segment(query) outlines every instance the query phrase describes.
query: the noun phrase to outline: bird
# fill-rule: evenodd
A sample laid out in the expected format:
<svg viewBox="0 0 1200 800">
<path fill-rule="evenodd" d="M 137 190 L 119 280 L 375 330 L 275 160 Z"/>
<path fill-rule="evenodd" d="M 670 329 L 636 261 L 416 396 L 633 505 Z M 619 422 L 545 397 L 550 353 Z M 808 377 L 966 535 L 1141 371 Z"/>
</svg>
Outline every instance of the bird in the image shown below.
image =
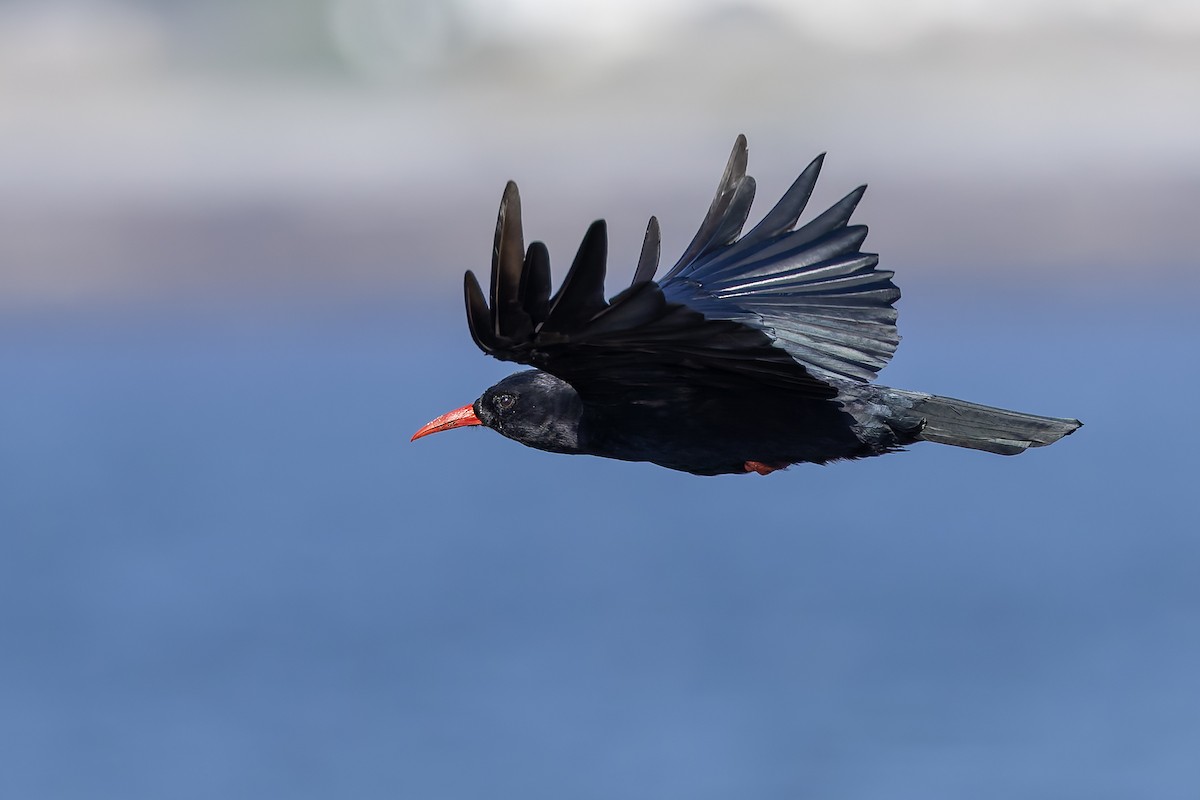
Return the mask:
<svg viewBox="0 0 1200 800">
<path fill-rule="evenodd" d="M 1053 443 L 1082 426 L 1077 419 L 1045 417 L 871 383 L 899 345 L 894 304 L 901 297 L 891 271 L 878 269 L 879 255 L 862 251 L 868 227 L 849 221 L 866 188 L 862 185 L 804 224 L 797 226 L 823 167 L 824 153 L 812 160 L 768 214 L 743 234 L 757 186 L 747 171 L 746 137 L 739 134 L 701 227 L 673 267 L 657 280 L 661 233 L 656 217 L 650 219 L 630 286 L 605 301 L 607 233 L 604 219 L 591 223 L 559 288 L 551 294 L 550 258 L 543 242 L 524 246 L 519 191 L 511 180 L 503 192 L 495 231 L 488 296 L 471 270 L 463 276 L 469 334 L 484 354 L 533 368 L 504 377 L 472 403 L 439 416 L 417 430 L 412 440 L 459 427 L 484 426 L 527 446 L 554 453 L 582 454 L 656 465 L 697 475 L 769 474 L 799 463 L 823 464 L 893 453 L 923 440 L 1010 456 Z"/>
</svg>

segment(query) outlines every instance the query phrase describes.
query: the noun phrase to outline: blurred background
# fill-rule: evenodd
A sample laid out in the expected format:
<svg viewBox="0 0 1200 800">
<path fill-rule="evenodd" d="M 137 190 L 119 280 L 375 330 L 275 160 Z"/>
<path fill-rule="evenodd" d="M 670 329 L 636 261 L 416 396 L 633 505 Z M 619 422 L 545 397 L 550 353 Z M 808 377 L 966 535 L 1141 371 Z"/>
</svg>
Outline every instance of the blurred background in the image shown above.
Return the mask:
<svg viewBox="0 0 1200 800">
<path fill-rule="evenodd" d="M 787 2 L 783 0 L 290 0 L 0 0 L 0 794 L 6 797 L 1043 798 L 1195 798 L 1200 790 L 1200 526 L 1195 508 L 1196 240 L 1200 194 L 1200 6 L 1186 0 Z M 561 273 L 591 219 L 610 220 L 612 291 L 630 277 L 647 216 L 660 216 L 667 264 L 691 239 L 738 132 L 748 134 L 762 213 L 818 151 L 830 153 L 812 208 L 871 183 L 857 216 L 900 285 L 902 346 L 881 382 L 1086 422 L 1070 440 L 1013 460 L 925 444 L 902 456 L 746 478 L 696 478 L 653 467 L 534 453 L 489 432 L 459 432 L 408 444 L 422 422 L 471 400 L 509 369 L 474 350 L 461 313 L 461 271 L 486 269 L 503 181 L 521 183 L 528 238 L 544 238 Z"/>
</svg>

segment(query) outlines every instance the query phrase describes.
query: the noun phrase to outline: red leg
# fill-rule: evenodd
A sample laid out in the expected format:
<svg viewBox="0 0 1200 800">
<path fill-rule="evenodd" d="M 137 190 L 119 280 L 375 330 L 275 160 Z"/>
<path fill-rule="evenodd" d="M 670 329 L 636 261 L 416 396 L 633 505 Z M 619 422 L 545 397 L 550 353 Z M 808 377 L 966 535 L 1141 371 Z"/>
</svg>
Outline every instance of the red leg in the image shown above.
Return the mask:
<svg viewBox="0 0 1200 800">
<path fill-rule="evenodd" d="M 770 464 L 754 461 L 746 461 L 744 465 L 744 470 L 746 473 L 755 472 L 761 475 L 767 475 L 775 471 L 787 468 L 788 464 Z"/>
</svg>

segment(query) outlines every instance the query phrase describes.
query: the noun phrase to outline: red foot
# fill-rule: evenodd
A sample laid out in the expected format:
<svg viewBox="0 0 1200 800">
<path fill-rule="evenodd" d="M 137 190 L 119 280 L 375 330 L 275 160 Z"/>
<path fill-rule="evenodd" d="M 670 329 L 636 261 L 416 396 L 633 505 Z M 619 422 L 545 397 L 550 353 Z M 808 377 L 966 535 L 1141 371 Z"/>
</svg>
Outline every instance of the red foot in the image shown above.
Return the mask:
<svg viewBox="0 0 1200 800">
<path fill-rule="evenodd" d="M 744 464 L 744 470 L 746 473 L 755 472 L 764 476 L 778 470 L 785 469 L 790 465 L 786 464 L 767 464 L 762 462 L 752 461 L 746 461 Z"/>
</svg>

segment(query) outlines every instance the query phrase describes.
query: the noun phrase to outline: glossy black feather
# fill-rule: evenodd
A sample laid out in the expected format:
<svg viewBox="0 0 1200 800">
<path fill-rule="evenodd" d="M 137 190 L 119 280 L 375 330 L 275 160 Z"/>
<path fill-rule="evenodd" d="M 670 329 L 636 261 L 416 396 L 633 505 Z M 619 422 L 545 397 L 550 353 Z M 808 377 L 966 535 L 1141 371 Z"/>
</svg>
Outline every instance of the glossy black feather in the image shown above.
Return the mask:
<svg viewBox="0 0 1200 800">
<path fill-rule="evenodd" d="M 886 362 L 900 340 L 895 328 L 896 312 L 891 306 L 901 294 L 891 281 L 892 272 L 877 270 L 878 257 L 860 250 L 867 234 L 867 227 L 847 225 L 866 187 L 860 187 L 802 227 L 791 231 L 810 196 L 824 161 L 820 156 L 809 165 L 771 212 L 744 237 L 724 246 L 710 248 L 688 263 L 676 267 L 661 283 L 667 299 L 696 308 L 710 318 L 726 318 L 761 330 L 819 379 L 869 381 Z M 826 324 L 830 317 L 859 323 L 856 331 L 848 336 L 842 326 Z"/>
<path fill-rule="evenodd" d="M 639 259 L 631 285 L 653 280 L 659 264 L 661 253 L 661 235 L 657 217 L 651 216 L 646 231 Z"/>
<path fill-rule="evenodd" d="M 728 255 L 736 254 L 739 249 L 746 249 L 763 241 L 786 233 L 794 227 L 807 204 L 815 187 L 826 154 L 820 154 L 809 164 L 784 195 L 760 222 L 738 242 L 738 247 L 729 251 Z"/>
<path fill-rule="evenodd" d="M 520 286 L 524 269 L 524 251 L 520 199 L 516 184 L 509 180 L 503 195 L 494 238 L 490 295 L 493 332 L 498 336 L 510 336 L 530 327 L 531 323 L 520 302 Z"/>
<path fill-rule="evenodd" d="M 551 288 L 550 260 L 548 250 L 542 242 L 536 241 L 529 246 L 520 283 L 521 306 L 535 325 L 544 321 L 549 311 Z"/>
<path fill-rule="evenodd" d="M 606 223 L 599 219 L 589 227 L 581 243 L 574 260 L 556 295 L 551 300 L 548 315 L 542 326 L 544 330 L 566 333 L 577 327 L 580 321 L 589 319 L 602 311 L 607 305 L 604 296 L 604 281 L 606 273 L 607 249 Z"/>
<path fill-rule="evenodd" d="M 669 278 L 704 256 L 712 247 L 720 232 L 727 231 L 731 226 L 727 220 L 731 217 L 735 219 L 740 215 L 741 221 L 738 225 L 738 231 L 744 222 L 754 193 L 753 182 L 748 189 L 743 188 L 748 160 L 747 142 L 744 135 L 738 135 L 712 202 L 697 232 L 677 263 L 665 277 Z M 743 197 L 738 201 L 739 189 Z"/>
<path fill-rule="evenodd" d="M 473 272 L 468 270 L 464 277 L 464 289 L 468 324 L 471 335 L 476 344 L 486 353 L 490 355 L 495 353 L 498 344 L 498 340 L 492 328 L 492 319 L 488 305 L 478 281 Z"/>
</svg>

